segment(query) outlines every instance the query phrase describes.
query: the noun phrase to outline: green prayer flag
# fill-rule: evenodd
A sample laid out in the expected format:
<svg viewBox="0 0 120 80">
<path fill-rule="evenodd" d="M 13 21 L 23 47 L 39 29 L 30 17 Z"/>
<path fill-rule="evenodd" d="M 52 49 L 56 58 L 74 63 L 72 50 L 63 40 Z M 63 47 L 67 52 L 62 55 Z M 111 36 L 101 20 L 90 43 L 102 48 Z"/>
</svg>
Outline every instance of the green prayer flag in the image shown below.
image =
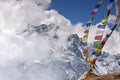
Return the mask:
<svg viewBox="0 0 120 80">
<path fill-rule="evenodd" d="M 101 45 L 101 41 L 95 41 L 94 44 L 95 47 L 97 47 Z"/>
<path fill-rule="evenodd" d="M 88 54 L 84 54 L 84 55 L 86 58 L 90 56 Z"/>
<path fill-rule="evenodd" d="M 84 38 L 88 38 L 88 35 L 84 35 Z"/>
<path fill-rule="evenodd" d="M 107 15 L 103 15 L 102 19 L 104 20 L 109 18 L 108 17 Z"/>
</svg>

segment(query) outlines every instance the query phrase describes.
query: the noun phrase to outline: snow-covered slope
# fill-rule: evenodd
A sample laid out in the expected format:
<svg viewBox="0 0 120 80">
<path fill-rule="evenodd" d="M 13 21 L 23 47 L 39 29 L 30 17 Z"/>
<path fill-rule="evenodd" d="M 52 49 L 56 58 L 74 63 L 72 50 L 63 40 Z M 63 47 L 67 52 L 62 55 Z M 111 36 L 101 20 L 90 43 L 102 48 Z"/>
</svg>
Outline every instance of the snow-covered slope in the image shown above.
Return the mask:
<svg viewBox="0 0 120 80">
<path fill-rule="evenodd" d="M 120 54 L 119 53 L 116 55 L 111 55 L 108 53 L 103 52 L 102 54 L 98 59 L 96 63 L 96 65 L 95 69 L 96 69 L 95 73 L 99 75 L 106 74 L 115 73 L 120 72 Z"/>
</svg>

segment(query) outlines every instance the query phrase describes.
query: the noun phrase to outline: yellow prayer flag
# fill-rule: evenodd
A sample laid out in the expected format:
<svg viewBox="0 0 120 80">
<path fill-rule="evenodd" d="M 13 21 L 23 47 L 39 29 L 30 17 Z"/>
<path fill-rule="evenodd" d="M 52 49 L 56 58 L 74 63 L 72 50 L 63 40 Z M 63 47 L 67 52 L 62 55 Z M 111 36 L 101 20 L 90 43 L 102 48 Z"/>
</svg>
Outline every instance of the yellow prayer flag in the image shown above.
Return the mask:
<svg viewBox="0 0 120 80">
<path fill-rule="evenodd" d="M 107 19 L 103 20 L 102 19 L 102 24 L 105 25 L 107 24 Z"/>
<path fill-rule="evenodd" d="M 94 68 L 94 64 L 90 64 L 90 69 L 93 73 Z"/>
<path fill-rule="evenodd" d="M 93 20 L 91 18 L 90 21 L 89 19 L 87 23 L 92 23 Z"/>
<path fill-rule="evenodd" d="M 90 57 L 87 57 L 86 59 L 90 64 Z"/>
<path fill-rule="evenodd" d="M 87 42 L 87 38 L 82 38 L 82 41 Z"/>
<path fill-rule="evenodd" d="M 100 5 L 102 4 L 103 0 L 101 0 L 97 3 Z"/>
<path fill-rule="evenodd" d="M 96 48 L 95 52 L 96 51 L 98 53 L 100 53 L 102 49 L 103 48 Z"/>
</svg>

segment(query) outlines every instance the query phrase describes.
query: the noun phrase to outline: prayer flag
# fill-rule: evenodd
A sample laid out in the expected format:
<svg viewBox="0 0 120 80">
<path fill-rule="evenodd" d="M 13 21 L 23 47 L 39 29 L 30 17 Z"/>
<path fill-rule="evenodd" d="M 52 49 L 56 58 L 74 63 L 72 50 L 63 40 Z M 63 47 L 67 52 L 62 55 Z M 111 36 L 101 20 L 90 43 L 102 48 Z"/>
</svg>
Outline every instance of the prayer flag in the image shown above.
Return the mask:
<svg viewBox="0 0 120 80">
<path fill-rule="evenodd" d="M 89 33 L 89 30 L 87 29 L 83 32 L 87 34 Z"/>
<path fill-rule="evenodd" d="M 107 15 L 103 15 L 102 18 L 103 20 L 107 20 L 108 18 L 108 16 Z"/>
<path fill-rule="evenodd" d="M 110 3 L 107 7 L 108 10 L 112 8 L 113 3 Z"/>
<path fill-rule="evenodd" d="M 85 35 L 82 37 L 87 38 L 88 38 L 88 35 Z"/>
<path fill-rule="evenodd" d="M 102 44 L 104 46 L 107 40 L 108 39 L 103 39 Z"/>
<path fill-rule="evenodd" d="M 98 4 L 94 6 L 96 7 L 94 8 L 99 8 L 100 6 L 100 4 Z"/>
<path fill-rule="evenodd" d="M 87 25 L 88 28 L 91 24 L 92 23 L 90 23 L 85 24 Z"/>
<path fill-rule="evenodd" d="M 100 5 L 102 4 L 103 0 L 101 0 L 97 3 Z"/>
<path fill-rule="evenodd" d="M 94 58 L 91 62 L 92 64 L 96 64 L 95 63 L 97 59 L 98 58 Z"/>
<path fill-rule="evenodd" d="M 103 30 L 100 30 L 96 31 L 96 34 L 100 34 L 104 32 Z"/>
<path fill-rule="evenodd" d="M 96 27 L 103 29 L 105 29 L 105 25 L 99 25 Z"/>
<path fill-rule="evenodd" d="M 82 41 L 87 42 L 87 38 L 82 38 Z"/>
<path fill-rule="evenodd" d="M 82 42 L 81 45 L 83 46 L 87 46 L 87 42 Z"/>
<path fill-rule="evenodd" d="M 95 41 L 94 44 L 95 47 L 98 47 L 101 43 L 101 41 Z"/>
<path fill-rule="evenodd" d="M 97 8 L 93 9 L 93 11 L 89 14 L 94 15 L 95 15 L 98 10 L 98 8 Z"/>
<path fill-rule="evenodd" d="M 109 15 L 111 11 L 112 10 L 108 10 L 107 12 L 107 16 L 109 16 Z"/>
<path fill-rule="evenodd" d="M 103 35 L 97 35 L 96 37 L 95 35 L 95 40 L 102 40 Z"/>
<path fill-rule="evenodd" d="M 83 54 L 88 54 L 88 50 L 86 48 L 84 51 L 83 49 Z"/>
<path fill-rule="evenodd" d="M 94 52 L 92 52 L 92 55 L 96 55 L 97 54 L 94 50 Z"/>
<path fill-rule="evenodd" d="M 90 21 L 89 19 L 87 23 L 92 23 L 93 20 L 91 18 Z"/>
<path fill-rule="evenodd" d="M 102 24 L 105 25 L 107 24 L 107 19 L 103 20 L 102 19 Z"/>
<path fill-rule="evenodd" d="M 113 2 L 115 0 L 110 0 L 108 1 Z"/>
</svg>

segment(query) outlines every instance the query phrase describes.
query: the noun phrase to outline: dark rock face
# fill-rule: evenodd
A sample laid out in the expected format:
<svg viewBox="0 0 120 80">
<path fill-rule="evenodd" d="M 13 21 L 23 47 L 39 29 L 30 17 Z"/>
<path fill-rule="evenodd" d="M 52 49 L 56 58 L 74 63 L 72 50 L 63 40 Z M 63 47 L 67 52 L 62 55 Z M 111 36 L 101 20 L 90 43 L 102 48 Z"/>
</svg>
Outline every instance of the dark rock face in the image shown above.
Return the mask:
<svg viewBox="0 0 120 80">
<path fill-rule="evenodd" d="M 71 45 L 68 47 L 68 51 L 69 50 L 75 54 L 77 58 L 78 57 L 82 59 L 83 59 L 83 58 L 82 54 L 79 49 L 80 47 L 81 41 L 77 34 L 72 34 L 68 37 L 68 41 L 71 41 Z"/>
</svg>

